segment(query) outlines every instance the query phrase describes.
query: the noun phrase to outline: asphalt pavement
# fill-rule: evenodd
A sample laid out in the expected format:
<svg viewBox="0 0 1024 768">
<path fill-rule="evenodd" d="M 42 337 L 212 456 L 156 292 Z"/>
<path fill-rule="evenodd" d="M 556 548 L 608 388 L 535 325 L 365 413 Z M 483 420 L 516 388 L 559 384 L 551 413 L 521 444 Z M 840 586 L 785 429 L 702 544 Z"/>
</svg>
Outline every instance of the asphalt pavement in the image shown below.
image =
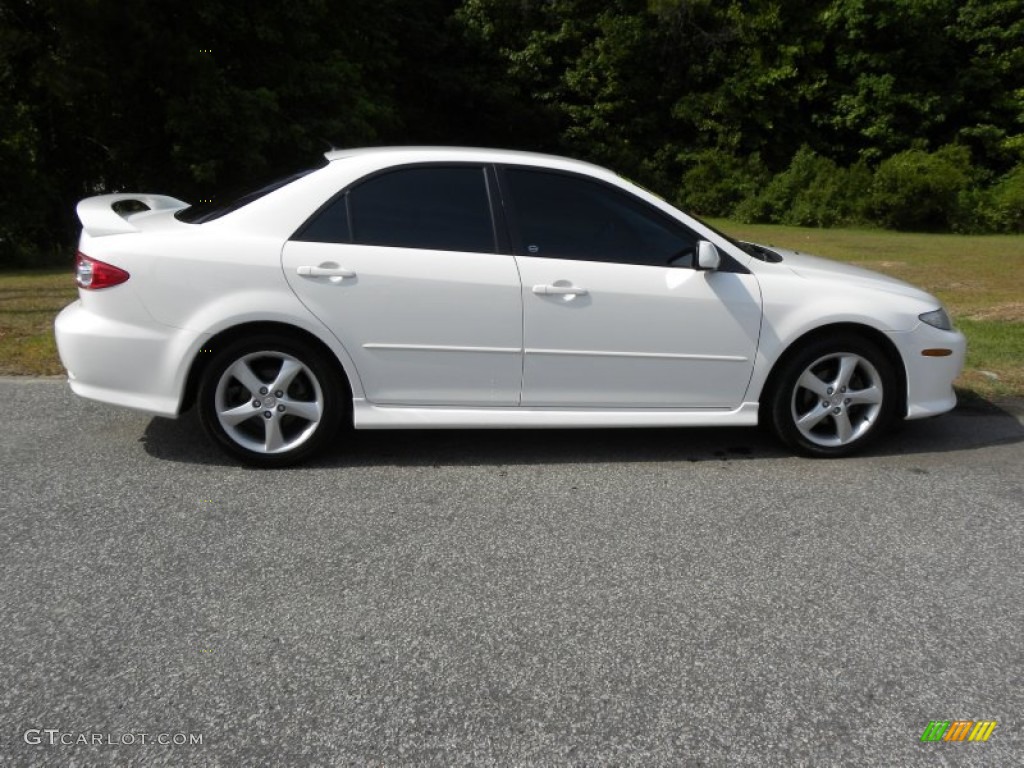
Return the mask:
<svg viewBox="0 0 1024 768">
<path fill-rule="evenodd" d="M 235 466 L 207 444 L 193 415 L 170 421 L 79 400 L 61 380 L 0 379 L 0 402 L 6 415 L 0 452 L 0 764 L 157 766 L 496 765 L 923 766 L 1024 764 L 1024 436 L 1020 414 L 979 403 L 933 420 L 908 424 L 866 455 L 836 462 L 796 459 L 755 429 L 363 432 L 311 466 L 262 472 Z M 921 742 L 929 721 L 997 721 L 987 742 Z"/>
</svg>

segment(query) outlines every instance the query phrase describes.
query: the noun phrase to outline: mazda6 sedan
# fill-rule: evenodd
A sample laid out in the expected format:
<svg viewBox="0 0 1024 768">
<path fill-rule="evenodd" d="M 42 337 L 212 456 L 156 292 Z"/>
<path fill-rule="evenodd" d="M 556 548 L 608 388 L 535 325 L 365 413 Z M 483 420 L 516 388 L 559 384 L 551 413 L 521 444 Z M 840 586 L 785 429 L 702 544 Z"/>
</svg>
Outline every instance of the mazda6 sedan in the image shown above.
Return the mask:
<svg viewBox="0 0 1024 768">
<path fill-rule="evenodd" d="M 962 367 L 966 343 L 934 296 L 886 276 L 794 252 L 736 241 L 610 171 L 587 163 L 539 154 L 467 148 L 375 148 L 331 151 L 322 166 L 278 182 L 218 208 L 204 209 L 167 196 L 129 193 L 90 197 L 76 206 L 82 227 L 77 263 L 78 298 L 56 318 L 56 342 L 73 391 L 87 398 L 173 418 L 194 405 L 209 437 L 230 455 L 252 465 L 271 467 L 301 462 L 355 429 L 748 426 L 764 423 L 792 450 L 815 457 L 842 457 L 865 447 L 895 421 L 938 415 L 956 405 L 952 383 Z"/>
</svg>

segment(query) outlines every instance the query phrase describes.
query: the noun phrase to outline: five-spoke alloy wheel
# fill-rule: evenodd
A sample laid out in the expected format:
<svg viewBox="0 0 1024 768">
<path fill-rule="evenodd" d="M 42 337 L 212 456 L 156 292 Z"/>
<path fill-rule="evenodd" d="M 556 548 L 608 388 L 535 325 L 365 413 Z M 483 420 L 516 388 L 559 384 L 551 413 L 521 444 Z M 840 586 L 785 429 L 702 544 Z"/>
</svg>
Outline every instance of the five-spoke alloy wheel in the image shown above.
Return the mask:
<svg viewBox="0 0 1024 768">
<path fill-rule="evenodd" d="M 823 457 L 836 457 L 848 455 L 864 447 L 892 422 L 897 399 L 897 378 L 888 359 L 873 343 L 855 336 L 818 339 L 786 361 L 780 372 L 771 402 L 773 427 L 780 438 L 791 447 L 807 455 Z"/>
<path fill-rule="evenodd" d="M 306 342 L 286 336 L 269 336 L 258 339 L 237 341 L 218 351 L 204 373 L 199 392 L 200 418 L 205 429 L 228 452 L 249 464 L 266 467 L 286 466 L 303 460 L 322 448 L 337 431 L 344 408 L 344 401 L 336 370 L 320 351 Z"/>
</svg>

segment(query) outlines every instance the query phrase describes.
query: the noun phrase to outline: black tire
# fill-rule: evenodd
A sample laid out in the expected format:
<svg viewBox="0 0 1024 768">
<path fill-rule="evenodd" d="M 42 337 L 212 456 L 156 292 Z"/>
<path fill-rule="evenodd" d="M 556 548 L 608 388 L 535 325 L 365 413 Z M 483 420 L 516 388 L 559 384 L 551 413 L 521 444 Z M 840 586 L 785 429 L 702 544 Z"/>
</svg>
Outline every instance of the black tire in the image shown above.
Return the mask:
<svg viewBox="0 0 1024 768">
<path fill-rule="evenodd" d="M 318 348 L 307 341 L 280 332 L 232 342 L 217 351 L 205 370 L 198 390 L 198 407 L 200 420 L 207 435 L 227 454 L 251 466 L 269 468 L 290 466 L 309 459 L 334 440 L 350 403 L 347 387 L 334 362 Z"/>
<path fill-rule="evenodd" d="M 900 398 L 897 390 L 899 379 L 889 359 L 875 343 L 855 335 L 844 334 L 813 340 L 784 361 L 770 393 L 770 420 L 773 431 L 784 444 L 802 455 L 819 458 L 839 458 L 861 451 L 887 430 L 893 421 Z"/>
</svg>

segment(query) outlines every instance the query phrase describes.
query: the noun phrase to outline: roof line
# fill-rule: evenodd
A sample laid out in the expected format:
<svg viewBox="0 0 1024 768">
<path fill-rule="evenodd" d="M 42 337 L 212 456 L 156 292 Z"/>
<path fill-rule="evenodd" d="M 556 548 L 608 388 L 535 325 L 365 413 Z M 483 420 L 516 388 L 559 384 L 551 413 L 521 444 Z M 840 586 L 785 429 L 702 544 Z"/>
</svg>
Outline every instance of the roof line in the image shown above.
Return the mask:
<svg viewBox="0 0 1024 768">
<path fill-rule="evenodd" d="M 323 153 L 329 162 L 348 157 L 372 154 L 410 153 L 415 154 L 472 154 L 479 153 L 499 155 L 524 159 L 541 159 L 549 161 L 557 161 L 585 166 L 602 170 L 608 170 L 589 162 L 568 157 L 531 151 L 485 147 L 429 145 L 412 145 L 408 146 L 395 145 L 385 146 L 359 147 L 336 149 Z"/>
</svg>

